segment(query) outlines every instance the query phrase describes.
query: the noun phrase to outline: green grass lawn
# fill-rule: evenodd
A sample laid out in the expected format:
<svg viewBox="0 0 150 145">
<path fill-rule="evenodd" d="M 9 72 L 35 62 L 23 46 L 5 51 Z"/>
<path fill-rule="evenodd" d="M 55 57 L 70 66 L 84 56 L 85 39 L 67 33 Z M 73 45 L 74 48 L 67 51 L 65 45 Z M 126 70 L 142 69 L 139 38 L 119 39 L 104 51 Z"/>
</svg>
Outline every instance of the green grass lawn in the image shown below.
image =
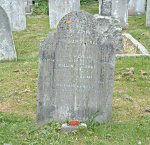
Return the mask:
<svg viewBox="0 0 150 145">
<path fill-rule="evenodd" d="M 60 134 L 60 124 L 52 122 L 40 128 L 37 128 L 35 122 L 37 89 L 38 61 L 38 50 L 40 41 L 46 37 L 49 31 L 48 16 L 42 15 L 40 16 L 27 17 L 27 30 L 22 32 L 15 32 L 14 37 L 15 45 L 17 50 L 18 60 L 17 62 L 6 62 L 0 63 L 0 136 L 0 144 L 7 143 L 14 145 L 130 145 L 137 145 L 141 143 L 144 145 L 150 145 L 150 113 L 146 110 L 150 109 L 150 57 L 128 58 L 116 59 L 115 81 L 114 92 L 112 121 L 106 124 L 88 124 L 88 130 L 82 130 L 69 134 Z M 146 47 L 150 50 L 150 29 L 145 28 L 145 17 L 129 17 L 129 29 L 125 31 L 128 31 Z M 97 5 L 88 5 L 81 8 L 85 9 L 92 13 L 98 12 Z"/>
<path fill-rule="evenodd" d="M 144 16 L 140 17 L 142 16 L 138 16 L 134 17 L 129 17 L 129 27 L 128 32 L 134 37 L 148 49 L 150 53 L 150 28 L 148 28 L 144 25 L 146 25 L 146 18 Z"/>
</svg>

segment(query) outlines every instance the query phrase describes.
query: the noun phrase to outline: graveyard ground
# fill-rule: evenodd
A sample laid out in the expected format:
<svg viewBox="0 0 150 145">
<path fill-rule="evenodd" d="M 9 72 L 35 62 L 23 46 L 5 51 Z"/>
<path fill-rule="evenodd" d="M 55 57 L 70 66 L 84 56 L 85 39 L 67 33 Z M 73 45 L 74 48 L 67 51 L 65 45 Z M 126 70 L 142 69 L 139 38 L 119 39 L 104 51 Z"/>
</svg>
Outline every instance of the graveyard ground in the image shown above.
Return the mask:
<svg viewBox="0 0 150 145">
<path fill-rule="evenodd" d="M 150 57 L 128 58 L 121 58 L 116 60 L 115 80 L 113 104 L 113 112 L 112 121 L 106 124 L 101 125 L 97 124 L 88 123 L 88 130 L 82 130 L 69 134 L 60 134 L 60 124 L 58 123 L 51 122 L 43 127 L 37 128 L 35 124 L 36 103 L 37 89 L 37 78 L 38 74 L 37 70 L 38 66 L 38 54 L 39 42 L 46 37 L 49 31 L 48 16 L 44 15 L 32 16 L 27 18 L 27 30 L 23 32 L 14 32 L 14 38 L 18 56 L 18 62 L 6 62 L 0 63 L 0 135 L 0 144 L 7 143 L 14 145 L 86 145 L 135 145 L 139 144 L 146 145 L 150 145 L 150 72 Z M 150 30 L 145 27 L 145 17 L 129 17 L 129 27 L 128 31 L 146 47 L 150 50 Z"/>
</svg>

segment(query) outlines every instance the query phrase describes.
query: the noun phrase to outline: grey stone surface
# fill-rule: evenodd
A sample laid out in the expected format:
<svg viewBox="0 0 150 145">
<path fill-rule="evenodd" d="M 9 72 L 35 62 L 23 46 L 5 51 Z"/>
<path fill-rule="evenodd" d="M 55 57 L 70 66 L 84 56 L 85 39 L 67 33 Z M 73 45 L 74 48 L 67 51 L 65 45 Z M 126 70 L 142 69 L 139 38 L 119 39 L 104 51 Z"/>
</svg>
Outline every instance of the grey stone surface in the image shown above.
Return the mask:
<svg viewBox="0 0 150 145">
<path fill-rule="evenodd" d="M 116 54 L 116 58 L 122 58 L 135 57 L 150 57 L 150 54 Z"/>
<path fill-rule="evenodd" d="M 87 129 L 87 125 L 84 123 L 82 123 L 76 126 L 70 126 L 66 123 L 64 124 L 62 124 L 61 131 L 61 132 L 65 133 L 66 132 L 71 132 L 76 131 L 80 129 Z"/>
<path fill-rule="evenodd" d="M 26 15 L 32 15 L 33 11 L 33 6 L 32 1 L 34 0 L 24 0 L 25 11 Z"/>
<path fill-rule="evenodd" d="M 122 35 L 121 33 L 122 29 L 120 25 L 120 22 L 116 19 L 112 18 L 108 16 L 105 16 L 95 15 L 95 17 L 97 20 L 101 20 L 101 19 L 106 21 L 103 22 L 102 29 L 105 29 L 105 27 L 109 27 L 110 23 L 112 26 L 112 27 L 116 28 L 119 30 L 115 32 L 117 32 L 114 37 L 112 35 L 111 38 L 115 40 L 113 43 L 114 46 L 116 50 L 116 53 L 121 53 L 123 50 L 123 44 L 122 40 L 123 42 L 122 38 L 123 40 Z"/>
<path fill-rule="evenodd" d="M 150 27 L 150 0 L 147 0 L 147 7 L 146 20 L 146 26 L 149 27 Z"/>
<path fill-rule="evenodd" d="M 145 12 L 146 0 L 130 0 L 129 5 L 129 9 L 128 7 L 130 17 L 132 15 L 141 15 L 145 14 Z"/>
<path fill-rule="evenodd" d="M 115 52 L 120 46 L 115 44 L 121 44 L 115 41 L 121 41 L 121 29 L 119 26 L 117 21 L 108 17 L 109 18 L 102 17 L 96 18 L 89 14 L 84 12 L 72 12 L 65 16 L 60 22 L 57 28 L 57 33 L 50 33 L 47 39 L 42 42 L 41 45 L 39 55 L 39 72 L 38 87 L 37 110 L 37 120 L 38 124 L 49 122 L 50 118 L 56 121 L 66 121 L 66 119 L 73 120 L 77 119 L 81 122 L 85 121 L 90 120 L 98 122 L 104 122 L 108 121 L 111 117 L 113 88 L 114 76 L 115 56 Z M 115 38 L 120 37 L 120 40 Z"/>
<path fill-rule="evenodd" d="M 112 15 L 115 19 L 116 18 L 120 20 L 120 25 L 124 28 L 126 28 L 128 25 L 128 2 L 130 1 L 126 0 L 112 0 Z"/>
<path fill-rule="evenodd" d="M 50 24 L 50 28 L 52 28 L 52 29 L 57 27 L 58 24 L 62 17 L 69 13 L 73 11 L 79 11 L 80 9 L 80 0 L 49 0 L 49 14 Z"/>
<path fill-rule="evenodd" d="M 18 31 L 25 30 L 26 28 L 26 18 L 25 14 L 24 1 L 22 0 L 0 0 L 0 5 L 6 12 L 9 18 L 11 26 L 12 31 Z"/>
<path fill-rule="evenodd" d="M 101 12 L 102 0 L 99 0 L 99 14 L 101 14 Z"/>
<path fill-rule="evenodd" d="M 10 26 L 9 19 L 6 13 L 2 7 L 0 7 L 0 61 L 7 61 L 14 60 L 18 57 L 16 57 L 16 53 L 13 40 L 12 35 L 11 29 Z"/>
<path fill-rule="evenodd" d="M 104 16 L 111 16 L 112 8 L 112 0 L 100 0 L 99 3 L 99 4 L 101 7 L 101 15 Z"/>
</svg>

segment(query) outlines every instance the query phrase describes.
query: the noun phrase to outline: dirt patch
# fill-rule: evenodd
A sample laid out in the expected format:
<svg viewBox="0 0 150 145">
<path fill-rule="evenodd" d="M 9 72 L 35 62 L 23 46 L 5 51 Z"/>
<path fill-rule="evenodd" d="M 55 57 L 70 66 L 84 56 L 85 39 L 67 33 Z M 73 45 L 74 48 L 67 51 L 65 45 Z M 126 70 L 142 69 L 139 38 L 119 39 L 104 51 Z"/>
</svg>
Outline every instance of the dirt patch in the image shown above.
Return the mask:
<svg viewBox="0 0 150 145">
<path fill-rule="evenodd" d="M 18 110 L 19 106 L 20 107 L 16 101 L 14 100 L 9 100 L 9 101 L 1 103 L 0 104 L 0 112 L 7 113 L 11 113 L 24 116 L 29 116 L 34 119 L 35 119 L 35 115 L 36 117 L 35 113 L 32 112 L 28 110 L 22 110 L 20 109 Z M 17 106 L 18 106 L 18 107 L 14 107 L 14 105 Z"/>
<path fill-rule="evenodd" d="M 13 112 L 12 108 L 11 107 L 11 103 L 14 103 L 12 102 L 8 102 L 10 101 L 6 102 L 0 103 L 0 112 Z"/>
<path fill-rule="evenodd" d="M 124 51 L 123 49 L 123 54 L 140 54 L 139 50 L 136 48 L 134 44 L 132 44 L 132 43 L 129 39 L 124 36 L 123 37 L 123 47 Z"/>
</svg>

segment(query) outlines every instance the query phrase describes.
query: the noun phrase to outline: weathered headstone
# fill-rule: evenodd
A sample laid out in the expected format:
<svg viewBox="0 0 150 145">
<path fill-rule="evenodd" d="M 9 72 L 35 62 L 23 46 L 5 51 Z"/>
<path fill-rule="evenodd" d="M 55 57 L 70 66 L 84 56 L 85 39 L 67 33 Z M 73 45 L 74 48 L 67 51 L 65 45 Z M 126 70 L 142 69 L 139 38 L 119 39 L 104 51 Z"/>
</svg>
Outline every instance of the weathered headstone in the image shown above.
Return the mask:
<svg viewBox="0 0 150 145">
<path fill-rule="evenodd" d="M 122 45 L 120 45 L 121 39 L 122 41 L 121 29 L 119 26 L 117 21 L 109 17 L 100 17 L 96 18 L 89 14 L 84 12 L 72 12 L 67 15 L 63 17 L 58 26 L 56 33 L 50 33 L 47 39 L 42 42 L 41 44 L 39 56 L 39 71 L 37 107 L 37 122 L 41 124 L 49 122 L 50 118 L 56 121 L 66 121 L 66 119 L 72 120 L 76 119 L 80 121 L 92 120 L 98 122 L 104 122 L 108 121 L 111 117 L 112 103 L 113 87 L 114 77 L 115 55 L 115 50 L 122 49 Z"/>
<path fill-rule="evenodd" d="M 99 2 L 99 6 L 101 6 L 101 15 L 104 16 L 111 16 L 112 8 L 112 0 L 100 0 Z"/>
<path fill-rule="evenodd" d="M 147 0 L 147 7 L 146 20 L 146 26 L 149 27 L 150 27 L 150 0 Z"/>
<path fill-rule="evenodd" d="M 99 11 L 100 15 L 105 16 L 111 16 L 119 20 L 120 21 L 120 25 L 124 28 L 126 28 L 128 25 L 128 4 L 129 0 L 99 0 L 99 7 L 102 7 L 98 9 L 100 10 Z"/>
<path fill-rule="evenodd" d="M 50 28 L 52 28 L 52 29 L 57 27 L 58 24 L 62 17 L 69 13 L 73 11 L 79 11 L 80 9 L 80 0 L 49 0 L 49 14 L 50 24 Z"/>
<path fill-rule="evenodd" d="M 141 15 L 145 14 L 145 12 L 146 0 L 130 0 L 128 9 L 129 11 L 129 15 Z"/>
<path fill-rule="evenodd" d="M 26 15 L 32 15 L 33 11 L 33 0 L 24 0 L 25 10 Z"/>
<path fill-rule="evenodd" d="M 25 14 L 24 1 L 22 0 L 0 0 L 0 5 L 6 12 L 9 18 L 11 26 L 12 31 L 16 31 L 25 30 L 26 28 L 26 18 Z"/>
<path fill-rule="evenodd" d="M 128 25 L 128 4 L 129 0 L 112 0 L 112 16 L 120 20 L 120 25 L 124 28 L 126 28 Z"/>
<path fill-rule="evenodd" d="M 18 57 L 16 57 L 16 53 L 13 40 L 12 35 L 11 29 L 10 26 L 9 19 L 6 13 L 2 7 L 0 7 L 0 61 L 7 61 L 14 60 Z"/>
</svg>

